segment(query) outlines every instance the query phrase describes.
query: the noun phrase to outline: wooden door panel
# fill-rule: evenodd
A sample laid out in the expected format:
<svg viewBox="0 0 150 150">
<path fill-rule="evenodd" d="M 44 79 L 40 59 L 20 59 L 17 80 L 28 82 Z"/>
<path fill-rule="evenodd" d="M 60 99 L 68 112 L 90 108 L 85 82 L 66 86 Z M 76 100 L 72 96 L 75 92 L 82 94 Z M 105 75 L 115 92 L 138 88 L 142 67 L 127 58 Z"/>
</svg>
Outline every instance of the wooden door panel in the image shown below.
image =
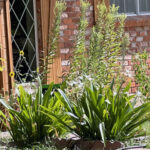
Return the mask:
<svg viewBox="0 0 150 150">
<path fill-rule="evenodd" d="M 53 27 L 54 15 L 54 11 L 56 0 L 41 0 L 41 14 L 42 34 L 43 48 L 44 54 L 46 57 L 48 49 L 50 48 L 49 41 L 49 36 L 51 36 L 51 31 Z M 62 71 L 61 61 L 60 52 L 58 48 L 56 56 L 57 55 L 53 62 L 53 64 L 48 68 L 51 68 L 50 73 L 48 73 L 48 76 L 47 83 L 53 82 L 56 83 L 61 83 L 62 79 L 61 81 Z"/>
<path fill-rule="evenodd" d="M 9 77 L 9 73 L 13 71 L 13 61 L 12 52 L 11 35 L 10 19 L 9 6 L 9 0 L 0 0 L 0 47 L 1 45 L 0 53 L 0 57 L 1 57 L 5 60 L 2 65 L 4 66 L 4 68 L 3 72 L 0 72 L 0 91 L 5 93 L 6 92 L 10 92 L 10 88 L 11 90 L 13 87 L 13 78 L 11 78 Z"/>
</svg>

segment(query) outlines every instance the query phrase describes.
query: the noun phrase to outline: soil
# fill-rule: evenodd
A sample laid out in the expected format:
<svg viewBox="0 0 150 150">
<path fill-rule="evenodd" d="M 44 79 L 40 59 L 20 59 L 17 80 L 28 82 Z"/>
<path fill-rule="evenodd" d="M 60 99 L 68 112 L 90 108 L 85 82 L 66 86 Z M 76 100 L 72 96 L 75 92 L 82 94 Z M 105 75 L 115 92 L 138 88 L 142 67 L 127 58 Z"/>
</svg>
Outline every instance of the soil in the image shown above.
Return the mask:
<svg viewBox="0 0 150 150">
<path fill-rule="evenodd" d="M 0 150 L 8 150 L 12 148 L 12 147 L 16 147 L 15 146 L 13 142 L 11 142 L 11 137 L 9 133 L 10 132 L 0 132 Z M 134 149 L 129 149 L 132 150 L 150 150 L 150 149 L 142 148 L 138 148 Z"/>
</svg>

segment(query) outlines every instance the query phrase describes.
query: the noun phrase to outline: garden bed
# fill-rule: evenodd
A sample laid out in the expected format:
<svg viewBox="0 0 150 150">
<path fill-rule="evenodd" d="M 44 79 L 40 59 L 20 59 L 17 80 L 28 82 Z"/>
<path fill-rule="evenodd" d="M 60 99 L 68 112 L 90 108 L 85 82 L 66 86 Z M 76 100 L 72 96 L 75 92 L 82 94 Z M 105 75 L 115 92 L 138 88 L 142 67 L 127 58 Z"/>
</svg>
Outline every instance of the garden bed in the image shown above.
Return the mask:
<svg viewBox="0 0 150 150">
<path fill-rule="evenodd" d="M 104 143 L 100 141 L 96 140 L 97 141 L 88 141 L 80 140 L 76 140 L 68 139 L 70 140 L 62 139 L 54 139 L 52 140 L 54 144 L 55 142 L 55 146 L 59 149 L 62 149 L 66 147 L 70 149 L 71 149 L 75 148 L 73 149 L 86 150 L 96 150 L 100 149 L 107 150 L 115 150 L 119 148 L 123 147 L 123 144 L 119 142 L 109 142 L 109 140 L 106 144 L 106 146 L 104 149 Z"/>
</svg>

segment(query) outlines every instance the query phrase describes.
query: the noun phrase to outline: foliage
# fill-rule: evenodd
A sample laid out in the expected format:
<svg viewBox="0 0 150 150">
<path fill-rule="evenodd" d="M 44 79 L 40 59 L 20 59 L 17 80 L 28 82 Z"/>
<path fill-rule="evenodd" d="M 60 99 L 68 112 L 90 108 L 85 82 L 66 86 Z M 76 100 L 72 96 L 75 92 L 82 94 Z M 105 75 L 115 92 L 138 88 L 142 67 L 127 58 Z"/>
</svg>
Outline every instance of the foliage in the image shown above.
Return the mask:
<svg viewBox="0 0 150 150">
<path fill-rule="evenodd" d="M 145 134 L 137 127 L 150 119 L 149 114 L 150 116 L 150 103 L 145 103 L 138 107 L 135 107 L 136 100 L 133 101 L 134 96 L 130 96 L 126 93 L 129 91 L 130 85 L 129 83 L 123 90 L 122 85 L 118 87 L 116 91 L 113 90 L 114 83 L 113 81 L 110 87 L 104 88 L 100 87 L 98 90 L 92 83 L 90 87 L 85 87 L 83 94 L 81 98 L 77 100 L 77 103 L 75 103 L 68 98 L 63 91 L 59 89 L 59 93 L 55 94 L 58 99 L 63 103 L 66 110 L 66 113 L 72 122 L 72 127 L 64 122 L 58 117 L 50 112 L 49 113 L 57 118 L 59 122 L 63 124 L 66 127 L 72 132 L 76 134 L 81 138 L 85 140 L 103 140 L 104 142 L 107 140 L 115 140 L 124 141 L 133 138 L 141 136 Z"/>
<path fill-rule="evenodd" d="M 44 64 L 45 65 L 41 66 L 40 70 L 42 70 L 42 75 L 43 79 L 44 79 L 48 80 L 48 76 L 47 76 L 48 74 L 51 70 L 51 66 L 53 63 L 55 57 L 58 57 L 58 45 L 60 32 L 61 16 L 62 12 L 66 9 L 66 5 L 64 1 L 62 0 L 60 1 L 56 1 L 56 3 L 54 11 L 55 14 L 54 15 L 53 27 L 51 33 L 49 37 L 49 47 L 48 51 L 44 60 Z"/>
<path fill-rule="evenodd" d="M 0 103 L 5 107 L 8 113 L 8 118 L 6 114 L 5 116 L 1 110 L 0 115 L 0 116 L 4 118 L 2 120 L 4 124 L 7 128 L 15 143 L 20 146 L 26 146 L 31 143 L 39 141 L 43 139 L 48 136 L 53 137 L 51 136 L 56 136 L 61 135 L 61 133 L 65 130 L 61 128 L 62 127 L 54 124 L 56 124 L 55 120 L 42 113 L 42 109 L 40 105 L 46 107 L 44 108 L 49 108 L 49 111 L 50 110 L 61 118 L 62 113 L 60 103 L 58 103 L 53 95 L 53 83 L 51 84 L 50 85 L 47 91 L 43 96 L 42 91 L 42 87 L 40 79 L 39 81 L 39 86 L 37 91 L 34 97 L 34 94 L 28 94 L 28 91 L 27 93 L 21 85 L 19 88 L 19 95 L 17 98 L 18 107 L 16 108 L 11 107 L 7 102 L 2 99 L 0 99 Z M 7 120 L 9 124 L 5 123 L 5 120 Z"/>
<path fill-rule="evenodd" d="M 136 53 L 133 57 L 133 61 L 132 59 L 133 63 L 135 72 L 135 77 L 136 81 L 138 84 L 139 85 L 138 90 L 138 95 L 141 101 L 141 102 L 145 102 L 150 101 L 150 84 L 149 67 L 148 62 L 149 54 L 145 51 L 143 52 Z"/>
<path fill-rule="evenodd" d="M 95 27 L 93 27 L 92 32 L 90 44 L 90 47 L 88 55 L 89 56 L 88 65 L 89 74 L 91 74 L 94 79 L 99 83 L 103 83 L 104 85 L 108 83 L 115 77 L 119 77 L 119 73 L 120 69 L 118 63 L 118 58 L 125 55 L 126 50 L 128 46 L 128 38 L 124 31 L 124 22 L 127 16 L 123 15 L 118 15 L 117 11 L 119 10 L 114 5 L 108 9 L 104 3 L 105 2 L 102 3 L 97 6 L 98 12 L 97 16 L 98 16 Z M 114 75 L 117 74 L 118 76 Z"/>
<path fill-rule="evenodd" d="M 105 85 L 111 82 L 114 77 L 119 78 L 120 68 L 118 64 L 118 59 L 120 56 L 124 56 L 127 49 L 129 43 L 128 38 L 124 31 L 124 22 L 126 17 L 123 15 L 118 15 L 117 10 L 119 9 L 114 6 L 107 8 L 104 2 L 97 6 L 98 11 L 96 25 L 92 29 L 90 39 L 90 44 L 88 48 L 85 44 L 86 38 L 85 34 L 88 24 L 86 17 L 86 11 L 88 10 L 89 4 L 87 1 L 81 0 L 81 15 L 78 34 L 77 37 L 76 48 L 73 57 L 70 72 L 67 78 L 68 89 L 66 90 L 69 95 L 75 99 L 77 93 L 82 93 L 83 85 L 89 85 L 89 80 L 93 80 L 93 83 L 101 83 Z M 82 85 L 77 82 L 82 81 Z"/>
<path fill-rule="evenodd" d="M 85 41 L 86 33 L 86 29 L 88 25 L 88 22 L 86 18 L 86 12 L 89 6 L 89 2 L 82 0 L 80 0 L 81 6 L 81 14 L 80 21 L 79 25 L 77 38 L 76 42 L 76 46 L 73 57 L 73 61 L 71 65 L 71 72 L 72 72 L 69 76 L 69 78 L 76 78 L 78 76 L 82 75 L 82 73 L 86 72 L 87 63 L 86 54 L 87 53 L 86 50 L 85 42 L 86 40 Z"/>
</svg>

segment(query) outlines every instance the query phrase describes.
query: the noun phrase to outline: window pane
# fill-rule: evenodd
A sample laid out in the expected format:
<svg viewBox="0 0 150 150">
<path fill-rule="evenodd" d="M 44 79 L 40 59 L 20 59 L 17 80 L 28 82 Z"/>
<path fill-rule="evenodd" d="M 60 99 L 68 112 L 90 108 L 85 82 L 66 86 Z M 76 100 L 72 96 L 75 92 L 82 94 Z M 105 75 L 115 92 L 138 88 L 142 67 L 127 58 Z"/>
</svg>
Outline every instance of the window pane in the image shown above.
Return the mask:
<svg viewBox="0 0 150 150">
<path fill-rule="evenodd" d="M 150 0 L 147 0 L 147 11 L 150 12 Z"/>
<path fill-rule="evenodd" d="M 125 0 L 125 13 L 136 13 L 136 0 Z"/>
<path fill-rule="evenodd" d="M 10 9 L 12 37 L 13 58 L 14 63 L 15 79 L 19 82 L 25 82 L 32 81 L 33 77 L 34 79 L 33 71 L 37 70 L 36 69 L 36 56 L 35 37 L 35 26 L 34 9 L 34 5 L 33 0 L 10 0 Z"/>
<path fill-rule="evenodd" d="M 139 0 L 140 13 L 141 12 L 146 12 L 146 6 L 147 8 L 146 4 L 147 0 Z"/>
<path fill-rule="evenodd" d="M 110 0 L 110 4 L 113 5 L 111 4 L 115 4 L 115 6 L 119 6 L 119 13 L 124 13 L 125 11 L 124 6 L 125 8 L 124 4 L 124 0 Z"/>
</svg>

